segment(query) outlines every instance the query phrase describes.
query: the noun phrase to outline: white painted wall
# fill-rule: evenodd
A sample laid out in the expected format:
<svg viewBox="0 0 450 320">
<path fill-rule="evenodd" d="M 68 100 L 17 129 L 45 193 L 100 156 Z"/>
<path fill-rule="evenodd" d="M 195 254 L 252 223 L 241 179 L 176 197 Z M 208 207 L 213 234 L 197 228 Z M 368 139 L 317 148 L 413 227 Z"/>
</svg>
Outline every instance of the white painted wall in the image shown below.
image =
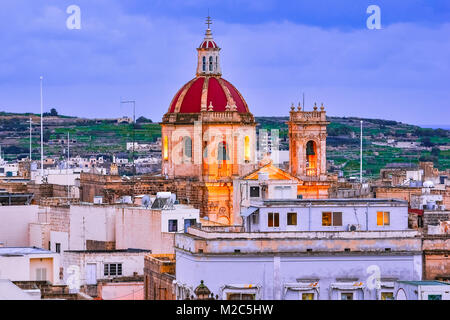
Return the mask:
<svg viewBox="0 0 450 320">
<path fill-rule="evenodd" d="M 115 211 L 113 207 L 109 206 L 91 206 L 81 205 L 83 206 L 72 205 L 70 211 L 70 227 L 69 250 L 86 250 L 85 246 L 86 240 L 107 241 L 115 241 Z"/>
<path fill-rule="evenodd" d="M 29 246 L 29 223 L 38 223 L 38 206 L 32 205 L 24 206 L 0 206 L 0 243 L 4 243 L 4 246 L 15 247 L 24 247 Z"/>
</svg>

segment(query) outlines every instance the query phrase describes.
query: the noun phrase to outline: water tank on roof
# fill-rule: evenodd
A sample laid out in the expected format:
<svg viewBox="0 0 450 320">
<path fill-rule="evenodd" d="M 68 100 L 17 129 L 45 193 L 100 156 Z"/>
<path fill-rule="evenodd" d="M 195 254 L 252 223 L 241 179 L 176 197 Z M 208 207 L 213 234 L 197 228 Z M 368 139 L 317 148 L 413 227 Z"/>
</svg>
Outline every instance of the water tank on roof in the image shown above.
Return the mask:
<svg viewBox="0 0 450 320">
<path fill-rule="evenodd" d="M 130 196 L 123 196 L 121 200 L 121 203 L 128 204 L 132 204 L 132 197 Z"/>
<path fill-rule="evenodd" d="M 142 197 L 142 200 L 141 205 L 146 208 L 150 207 L 152 203 L 150 196 L 146 195 Z"/>
<path fill-rule="evenodd" d="M 434 210 L 436 206 L 436 202 L 432 200 L 431 201 L 427 201 L 427 206 L 426 204 L 427 210 Z"/>
<path fill-rule="evenodd" d="M 94 200 L 94 204 L 102 204 L 103 202 L 103 197 L 101 196 L 95 196 L 93 200 Z"/>
<path fill-rule="evenodd" d="M 432 188 L 434 187 L 434 183 L 433 182 L 428 180 L 429 181 L 425 181 L 423 184 L 423 187 L 428 188 Z"/>
<path fill-rule="evenodd" d="M 171 194 L 173 193 L 169 192 L 157 192 L 157 198 L 171 198 Z"/>
</svg>

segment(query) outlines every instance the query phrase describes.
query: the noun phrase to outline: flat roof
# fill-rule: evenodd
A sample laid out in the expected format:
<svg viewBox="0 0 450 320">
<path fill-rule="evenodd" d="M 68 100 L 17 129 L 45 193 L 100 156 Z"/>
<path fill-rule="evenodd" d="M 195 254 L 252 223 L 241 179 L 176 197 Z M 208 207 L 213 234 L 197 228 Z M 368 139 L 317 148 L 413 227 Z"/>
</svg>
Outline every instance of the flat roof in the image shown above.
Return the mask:
<svg viewBox="0 0 450 320">
<path fill-rule="evenodd" d="M 339 199 L 271 199 L 263 200 L 263 204 L 310 204 L 308 203 L 315 204 L 367 204 L 365 203 L 374 204 L 398 204 L 407 205 L 408 203 L 406 200 L 396 199 L 370 198 L 343 198 Z"/>
<path fill-rule="evenodd" d="M 143 249 L 128 248 L 128 249 L 108 250 L 66 250 L 63 252 L 76 253 L 137 253 L 150 252 L 151 254 L 151 250 Z"/>
<path fill-rule="evenodd" d="M 433 285 L 446 285 L 450 286 L 450 283 L 448 283 L 441 281 L 433 280 L 429 281 L 426 280 L 422 281 L 397 281 L 400 283 L 410 284 L 412 285 L 419 286 L 428 285 L 426 286 Z"/>
<path fill-rule="evenodd" d="M 33 247 L 0 247 L 0 256 L 20 256 L 34 254 L 52 254 L 55 253 L 41 248 Z"/>
</svg>

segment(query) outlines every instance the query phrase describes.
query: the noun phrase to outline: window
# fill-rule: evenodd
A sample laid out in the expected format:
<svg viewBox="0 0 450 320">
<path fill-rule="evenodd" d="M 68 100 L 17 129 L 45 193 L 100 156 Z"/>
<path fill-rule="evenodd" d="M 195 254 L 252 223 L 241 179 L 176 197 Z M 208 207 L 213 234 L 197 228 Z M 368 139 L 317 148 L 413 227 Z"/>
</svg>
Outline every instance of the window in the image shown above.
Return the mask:
<svg viewBox="0 0 450 320">
<path fill-rule="evenodd" d="M 178 221 L 176 220 L 168 220 L 168 232 L 177 232 L 178 230 Z"/>
<path fill-rule="evenodd" d="M 440 294 L 429 294 L 428 296 L 428 300 L 442 300 L 442 295 Z"/>
<path fill-rule="evenodd" d="M 36 271 L 36 281 L 45 281 L 47 280 L 46 273 L 47 270 L 44 268 L 37 268 Z"/>
<path fill-rule="evenodd" d="M 322 226 L 342 226 L 342 212 L 322 212 Z"/>
<path fill-rule="evenodd" d="M 255 300 L 255 294 L 241 293 L 228 293 L 227 296 L 227 300 Z"/>
<path fill-rule="evenodd" d="M 381 292 L 381 300 L 394 300 L 394 296 L 393 292 Z"/>
<path fill-rule="evenodd" d="M 107 276 L 121 276 L 122 274 L 122 263 L 105 263 L 104 266 L 104 275 Z"/>
<path fill-rule="evenodd" d="M 166 136 L 164 136 L 163 145 L 163 158 L 164 160 L 168 160 L 168 137 Z"/>
<path fill-rule="evenodd" d="M 314 300 L 314 293 L 302 293 L 302 300 Z"/>
<path fill-rule="evenodd" d="M 218 160 L 221 161 L 229 160 L 229 156 L 228 156 L 226 143 L 225 141 L 218 143 Z"/>
<path fill-rule="evenodd" d="M 386 226 L 390 225 L 390 213 L 388 212 L 377 212 L 377 226 Z"/>
<path fill-rule="evenodd" d="M 260 197 L 260 187 L 256 186 L 252 186 L 254 187 L 250 187 L 250 197 L 254 198 L 259 197 Z"/>
<path fill-rule="evenodd" d="M 209 58 L 209 71 L 211 71 L 212 73 L 213 69 L 213 58 L 211 55 Z"/>
<path fill-rule="evenodd" d="M 192 156 L 192 141 L 190 137 L 184 137 L 184 155 L 189 158 L 193 157 Z"/>
<path fill-rule="evenodd" d="M 247 161 L 247 162 L 251 160 L 250 141 L 250 140 L 249 136 L 245 136 L 244 141 L 244 149 L 245 161 Z"/>
<path fill-rule="evenodd" d="M 348 293 L 348 292 L 346 293 L 341 293 L 341 300 L 354 300 L 353 295 L 353 293 Z"/>
<path fill-rule="evenodd" d="M 61 244 L 60 243 L 56 243 L 56 247 L 55 251 L 58 253 L 61 253 Z"/>
<path fill-rule="evenodd" d="M 342 226 L 342 212 L 333 212 L 333 217 L 332 215 L 333 221 L 333 226 Z"/>
<path fill-rule="evenodd" d="M 279 227 L 279 213 L 268 213 L 268 227 Z"/>
<path fill-rule="evenodd" d="M 317 173 L 317 153 L 316 148 L 317 150 L 316 143 L 312 140 L 307 142 L 306 147 L 306 160 L 307 158 L 306 165 L 306 175 L 311 176 L 315 176 Z"/>
<path fill-rule="evenodd" d="M 291 190 L 292 190 L 290 186 L 276 186 L 275 189 L 275 198 L 278 199 L 289 199 L 291 196 Z"/>
<path fill-rule="evenodd" d="M 202 59 L 202 68 L 203 72 L 206 72 L 206 59 L 205 55 Z"/>
<path fill-rule="evenodd" d="M 254 213 L 254 214 L 251 215 L 252 219 L 252 224 L 258 224 L 258 215 Z"/>
<path fill-rule="evenodd" d="M 295 212 L 289 212 L 287 215 L 287 225 L 290 226 L 297 225 L 297 213 Z"/>
</svg>

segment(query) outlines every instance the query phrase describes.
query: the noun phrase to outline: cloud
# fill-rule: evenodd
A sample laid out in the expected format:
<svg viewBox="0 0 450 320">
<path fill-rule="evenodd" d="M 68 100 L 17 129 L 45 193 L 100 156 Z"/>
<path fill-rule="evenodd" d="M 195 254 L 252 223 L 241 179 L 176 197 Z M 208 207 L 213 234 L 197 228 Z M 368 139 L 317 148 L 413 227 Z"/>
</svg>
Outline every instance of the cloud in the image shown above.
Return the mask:
<svg viewBox="0 0 450 320">
<path fill-rule="evenodd" d="M 222 49 L 222 66 L 224 77 L 236 85 L 246 99 L 255 115 L 287 115 L 291 101 L 298 100 L 305 90 L 310 108 L 314 100 L 326 103 L 329 113 L 337 115 L 377 117 L 417 123 L 434 123 L 449 119 L 450 45 L 447 40 L 450 29 L 450 23 L 427 25 L 412 23 L 395 23 L 387 25 L 381 30 L 367 30 L 364 20 L 359 28 L 321 27 L 303 24 L 285 19 L 248 24 L 244 21 L 231 23 L 215 19 L 212 32 Z M 65 24 L 68 16 L 64 9 L 73 1 L 18 1 L 7 3 L 0 14 L 0 28 L 10 31 L 0 33 L 0 107 L 23 111 L 36 111 L 38 76 L 44 73 L 46 86 L 46 105 L 57 108 L 60 113 L 93 117 L 121 116 L 125 111 L 117 106 L 121 96 L 138 100 L 137 113 L 159 120 L 166 111 L 173 96 L 182 85 L 196 75 L 196 48 L 203 38 L 204 28 L 203 21 L 188 15 L 175 17 L 170 10 L 163 13 L 158 2 L 142 11 L 132 10 L 124 2 L 104 0 L 88 1 L 76 1 L 82 10 L 82 30 L 68 30 Z M 262 13 L 263 7 L 254 11 Z"/>
</svg>

